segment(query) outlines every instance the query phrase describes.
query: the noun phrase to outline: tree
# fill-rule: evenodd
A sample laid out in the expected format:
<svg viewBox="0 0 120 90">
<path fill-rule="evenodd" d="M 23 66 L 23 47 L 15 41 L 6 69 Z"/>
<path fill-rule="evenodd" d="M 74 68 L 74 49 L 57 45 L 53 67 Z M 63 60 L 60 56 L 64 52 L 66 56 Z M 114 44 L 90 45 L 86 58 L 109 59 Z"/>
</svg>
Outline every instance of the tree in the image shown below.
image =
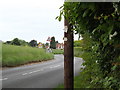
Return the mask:
<svg viewBox="0 0 120 90">
<path fill-rule="evenodd" d="M 16 45 L 20 46 L 21 45 L 19 40 L 20 39 L 16 38 L 14 39 L 13 39 L 11 43 L 12 45 Z"/>
<path fill-rule="evenodd" d="M 78 3 L 72 2 L 65 2 L 60 12 L 60 16 L 58 17 L 57 17 L 59 21 L 61 20 L 61 16 L 64 15 L 64 16 L 68 21 L 69 19 L 70 24 L 74 27 L 73 30 L 80 34 L 83 38 L 84 48 L 84 52 L 82 56 L 82 57 L 85 61 L 83 65 L 85 65 L 85 69 L 81 72 L 81 76 L 85 76 L 87 77 L 81 78 L 81 88 L 85 88 L 84 86 L 91 88 L 99 88 L 118 89 L 120 88 L 120 76 L 119 78 L 120 72 L 120 65 L 118 65 L 118 64 L 120 60 L 120 2 L 101 2 L 97 3 L 93 2 L 90 3 L 86 2 L 76 2 Z"/>
<path fill-rule="evenodd" d="M 37 41 L 35 40 L 31 40 L 29 43 L 30 46 L 35 47 L 37 46 Z"/>
<path fill-rule="evenodd" d="M 22 40 L 20 39 L 16 38 L 11 41 L 6 41 L 5 44 L 9 44 L 21 46 L 28 46 L 28 42 L 24 41 L 26 40 Z"/>
<path fill-rule="evenodd" d="M 24 40 L 19 40 L 22 47 L 23 46 L 28 46 L 28 42 L 27 42 Z"/>
<path fill-rule="evenodd" d="M 46 43 L 45 46 L 49 46 L 49 43 Z"/>
<path fill-rule="evenodd" d="M 6 41 L 5 44 L 11 44 L 12 41 Z"/>
<path fill-rule="evenodd" d="M 56 49 L 56 46 L 55 37 L 51 37 L 50 48 L 55 49 Z"/>
</svg>

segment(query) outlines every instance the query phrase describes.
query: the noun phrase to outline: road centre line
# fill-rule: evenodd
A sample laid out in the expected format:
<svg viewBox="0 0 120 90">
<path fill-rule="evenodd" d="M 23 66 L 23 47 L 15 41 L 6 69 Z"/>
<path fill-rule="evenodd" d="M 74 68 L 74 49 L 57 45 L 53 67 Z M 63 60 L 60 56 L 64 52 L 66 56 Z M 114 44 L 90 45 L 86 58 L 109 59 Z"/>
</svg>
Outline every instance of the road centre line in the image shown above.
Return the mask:
<svg viewBox="0 0 120 90">
<path fill-rule="evenodd" d="M 54 66 L 49 67 L 51 68 L 55 68 L 60 66 L 62 65 L 58 65 Z"/>
<path fill-rule="evenodd" d="M 0 79 L 0 81 L 7 80 L 9 78 L 2 78 L 4 79 Z"/>
<path fill-rule="evenodd" d="M 39 69 L 41 70 L 36 70 L 31 72 L 22 74 L 23 75 L 31 74 L 36 72 L 43 71 L 43 69 Z"/>
<path fill-rule="evenodd" d="M 25 74 L 21 74 L 23 75 L 27 75 L 29 73 L 23 73 Z"/>
<path fill-rule="evenodd" d="M 22 74 L 23 75 L 28 75 L 34 73 L 45 70 L 43 69 L 39 69 L 41 70 L 37 70 L 26 73 Z M 52 66 L 49 68 L 56 68 L 62 65 L 55 65 L 57 66 Z"/>
</svg>

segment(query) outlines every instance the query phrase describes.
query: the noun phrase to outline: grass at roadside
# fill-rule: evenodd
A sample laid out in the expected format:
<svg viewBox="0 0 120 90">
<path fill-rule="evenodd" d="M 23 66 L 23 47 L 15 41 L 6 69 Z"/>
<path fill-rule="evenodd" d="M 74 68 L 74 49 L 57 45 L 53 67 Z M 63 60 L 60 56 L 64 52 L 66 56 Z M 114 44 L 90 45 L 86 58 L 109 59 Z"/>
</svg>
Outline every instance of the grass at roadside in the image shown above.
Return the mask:
<svg viewBox="0 0 120 90">
<path fill-rule="evenodd" d="M 63 54 L 64 52 L 64 50 L 62 49 L 52 49 L 52 53 L 55 54 Z"/>
<path fill-rule="evenodd" d="M 80 88 L 85 86 L 79 86 L 83 84 L 80 84 L 83 82 L 80 82 L 83 77 L 81 77 L 80 73 L 78 76 L 74 77 L 74 88 Z M 60 88 L 64 88 L 64 85 L 62 84 L 60 85 L 56 88 L 53 90 L 60 90 Z"/>
<path fill-rule="evenodd" d="M 24 64 L 31 62 L 37 62 L 47 60 L 53 59 L 54 58 L 53 54 L 49 53 L 46 53 L 44 49 L 37 48 L 27 47 L 19 46 L 7 45 L 3 44 L 2 47 L 2 64 L 3 68 L 5 66 L 16 66 Z"/>
<path fill-rule="evenodd" d="M 80 57 L 81 56 L 83 52 L 82 47 L 74 47 L 74 56 L 76 57 Z"/>
<path fill-rule="evenodd" d="M 78 88 L 85 87 L 80 85 L 85 85 L 84 84 L 85 83 L 81 82 L 79 81 L 82 81 L 83 77 L 84 78 L 82 74 L 82 77 L 79 73 L 79 75 L 74 77 L 74 88 Z M 83 52 L 82 47 L 74 47 L 74 56 L 77 57 L 81 57 L 81 56 Z M 64 88 L 64 85 L 62 84 L 60 85 L 56 88 L 53 90 L 61 90 L 59 89 Z M 80 84 L 82 83 L 83 83 L 83 84 Z"/>
<path fill-rule="evenodd" d="M 74 56 L 79 57 L 80 57 L 83 52 L 82 47 L 74 47 Z M 52 53 L 55 54 L 64 54 L 64 50 L 62 49 L 52 49 Z"/>
</svg>

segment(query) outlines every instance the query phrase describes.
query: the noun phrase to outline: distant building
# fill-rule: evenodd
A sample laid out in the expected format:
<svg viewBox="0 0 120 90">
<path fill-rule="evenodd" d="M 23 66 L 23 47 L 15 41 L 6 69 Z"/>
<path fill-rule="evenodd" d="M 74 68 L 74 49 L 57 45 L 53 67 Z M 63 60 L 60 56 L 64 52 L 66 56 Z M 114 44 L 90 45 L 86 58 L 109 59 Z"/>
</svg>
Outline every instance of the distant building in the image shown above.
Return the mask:
<svg viewBox="0 0 120 90">
<path fill-rule="evenodd" d="M 62 43 L 57 43 L 56 45 L 56 49 L 64 49 L 64 44 Z"/>
<path fill-rule="evenodd" d="M 43 48 L 43 45 L 40 41 L 38 44 L 38 48 Z"/>
</svg>

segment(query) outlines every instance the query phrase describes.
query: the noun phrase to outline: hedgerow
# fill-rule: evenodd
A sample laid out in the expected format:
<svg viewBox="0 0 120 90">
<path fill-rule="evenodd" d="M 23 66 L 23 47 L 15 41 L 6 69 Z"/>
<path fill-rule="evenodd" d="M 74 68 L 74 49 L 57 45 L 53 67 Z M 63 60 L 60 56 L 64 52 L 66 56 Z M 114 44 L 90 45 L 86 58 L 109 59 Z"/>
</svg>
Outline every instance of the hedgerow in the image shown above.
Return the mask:
<svg viewBox="0 0 120 90">
<path fill-rule="evenodd" d="M 82 47 L 84 50 L 84 54 L 83 52 L 82 57 L 85 61 L 86 62 L 82 64 L 87 67 L 80 73 L 80 75 L 82 78 L 80 79 L 81 83 L 79 84 L 80 88 L 102 88 L 115 89 L 119 89 L 120 87 L 120 76 L 119 78 L 120 72 L 120 2 L 90 2 L 65 2 L 63 6 L 60 9 L 60 16 L 56 18 L 60 21 L 62 17 L 62 14 L 67 21 L 68 19 L 69 24 L 73 27 L 73 29 L 75 32 L 80 34 L 83 38 L 84 46 Z"/>
</svg>

